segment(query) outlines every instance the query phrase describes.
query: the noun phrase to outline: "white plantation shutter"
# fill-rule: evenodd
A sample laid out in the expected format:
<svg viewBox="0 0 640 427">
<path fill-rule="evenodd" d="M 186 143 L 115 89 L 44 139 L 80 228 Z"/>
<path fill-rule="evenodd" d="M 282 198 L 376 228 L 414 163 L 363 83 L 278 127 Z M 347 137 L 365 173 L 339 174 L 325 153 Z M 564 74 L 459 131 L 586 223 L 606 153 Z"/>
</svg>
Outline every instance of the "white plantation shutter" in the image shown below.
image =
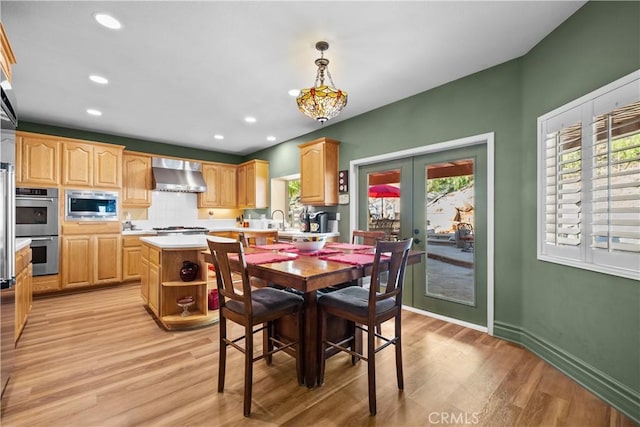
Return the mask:
<svg viewBox="0 0 640 427">
<path fill-rule="evenodd" d="M 538 258 L 545 260 L 622 276 L 640 279 L 640 71 L 539 118 L 539 147 Z"/>
<path fill-rule="evenodd" d="M 633 268 L 633 260 L 637 262 L 640 251 L 640 102 L 636 102 L 594 117 L 592 143 L 590 147 L 592 155 L 591 226 L 590 240 L 593 262 L 599 264 Z"/>
<path fill-rule="evenodd" d="M 551 255 L 565 258 L 579 260 L 581 256 L 582 220 L 582 200 L 583 196 L 582 179 L 582 124 L 581 120 L 582 112 L 581 108 L 574 108 L 550 119 L 543 125 L 544 142 L 543 147 L 543 159 L 545 167 L 543 175 L 544 211 L 544 240 L 545 252 Z"/>
</svg>

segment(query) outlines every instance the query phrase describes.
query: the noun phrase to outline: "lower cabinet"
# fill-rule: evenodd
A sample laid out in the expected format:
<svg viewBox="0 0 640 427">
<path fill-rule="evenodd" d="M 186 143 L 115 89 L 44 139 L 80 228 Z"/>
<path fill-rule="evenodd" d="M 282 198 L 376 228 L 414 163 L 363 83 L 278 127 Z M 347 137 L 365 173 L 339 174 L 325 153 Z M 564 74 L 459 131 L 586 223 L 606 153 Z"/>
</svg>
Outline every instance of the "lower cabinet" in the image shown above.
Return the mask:
<svg viewBox="0 0 640 427">
<path fill-rule="evenodd" d="M 15 296 L 15 341 L 17 342 L 26 324 L 28 316 L 32 307 L 32 255 L 31 248 L 28 246 L 16 252 L 16 259 L 15 263 L 16 271 Z"/>
<path fill-rule="evenodd" d="M 106 234 L 102 235 L 74 235 L 62 237 L 62 288 L 82 287 L 87 286 L 120 282 L 122 277 L 121 238 L 120 234 Z"/>
<path fill-rule="evenodd" d="M 148 305 L 149 293 L 149 276 L 148 278 L 149 270 L 149 247 L 145 245 L 141 245 L 141 264 L 140 271 L 141 293 L 141 297 L 145 304 Z"/>
<path fill-rule="evenodd" d="M 141 279 L 142 268 L 142 245 L 140 239 L 143 235 L 138 235 L 134 236 L 123 236 L 122 241 L 122 280 L 123 282 Z"/>
</svg>

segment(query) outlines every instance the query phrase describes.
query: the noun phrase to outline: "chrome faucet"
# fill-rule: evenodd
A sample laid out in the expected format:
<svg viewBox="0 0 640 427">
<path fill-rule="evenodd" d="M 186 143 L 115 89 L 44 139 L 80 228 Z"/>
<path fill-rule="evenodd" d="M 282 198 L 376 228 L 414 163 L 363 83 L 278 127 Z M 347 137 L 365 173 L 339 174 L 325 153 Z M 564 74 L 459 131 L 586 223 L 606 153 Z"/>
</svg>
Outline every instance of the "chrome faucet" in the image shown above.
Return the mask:
<svg viewBox="0 0 640 427">
<path fill-rule="evenodd" d="M 283 210 L 278 209 L 273 211 L 272 210 L 271 217 L 272 221 L 274 218 L 274 214 L 278 212 L 280 212 L 282 215 L 282 219 L 281 230 L 285 231 L 285 214 Z"/>
</svg>

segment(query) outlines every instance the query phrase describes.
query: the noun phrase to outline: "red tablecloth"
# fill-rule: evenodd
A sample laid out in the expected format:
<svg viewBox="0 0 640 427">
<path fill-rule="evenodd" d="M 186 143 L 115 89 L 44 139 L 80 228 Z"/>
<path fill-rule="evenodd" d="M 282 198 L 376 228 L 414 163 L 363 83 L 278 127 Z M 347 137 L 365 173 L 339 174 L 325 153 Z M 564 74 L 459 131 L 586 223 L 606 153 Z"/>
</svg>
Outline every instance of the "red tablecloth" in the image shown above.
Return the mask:
<svg viewBox="0 0 640 427">
<path fill-rule="evenodd" d="M 321 259 L 333 261 L 355 265 L 362 265 L 374 263 L 373 262 L 375 254 L 355 253 L 350 254 L 345 254 L 326 256 L 322 256 Z M 382 255 L 380 260 L 388 260 L 390 257 Z"/>
</svg>

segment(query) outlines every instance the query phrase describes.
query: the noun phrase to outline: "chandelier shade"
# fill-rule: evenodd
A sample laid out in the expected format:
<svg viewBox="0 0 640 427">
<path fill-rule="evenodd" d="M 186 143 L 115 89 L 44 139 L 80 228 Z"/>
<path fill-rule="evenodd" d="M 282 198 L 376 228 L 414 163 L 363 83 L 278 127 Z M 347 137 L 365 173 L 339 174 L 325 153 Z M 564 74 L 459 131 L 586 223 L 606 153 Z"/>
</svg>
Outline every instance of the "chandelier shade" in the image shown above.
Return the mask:
<svg viewBox="0 0 640 427">
<path fill-rule="evenodd" d="M 321 41 L 316 44 L 316 49 L 321 52 L 321 57 L 316 59 L 315 63 L 318 67 L 315 83 L 311 88 L 301 89 L 299 95 L 296 100 L 300 111 L 307 116 L 316 120 L 322 124 L 338 115 L 347 104 L 347 92 L 336 88 L 335 87 L 328 69 L 329 60 L 324 58 L 324 52 L 329 46 L 327 42 Z M 325 72 L 332 85 L 324 85 Z"/>
</svg>

